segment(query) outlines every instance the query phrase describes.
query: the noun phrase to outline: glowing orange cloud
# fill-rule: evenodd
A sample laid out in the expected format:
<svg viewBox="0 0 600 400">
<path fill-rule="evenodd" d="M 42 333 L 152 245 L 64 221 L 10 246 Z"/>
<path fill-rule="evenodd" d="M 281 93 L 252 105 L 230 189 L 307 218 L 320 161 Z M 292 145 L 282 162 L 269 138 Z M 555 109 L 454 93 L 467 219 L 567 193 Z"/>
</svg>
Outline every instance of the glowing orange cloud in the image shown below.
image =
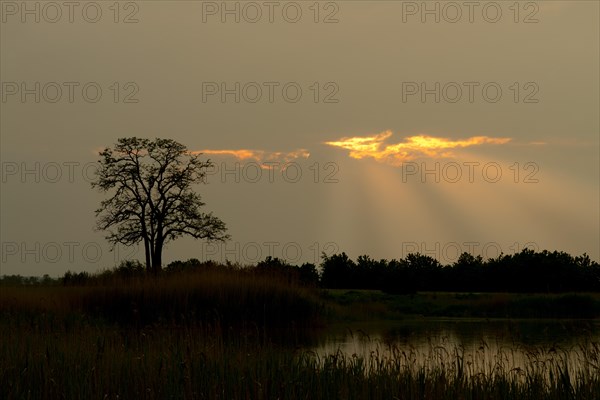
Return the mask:
<svg viewBox="0 0 600 400">
<path fill-rule="evenodd" d="M 462 148 L 485 144 L 504 144 L 510 141 L 510 138 L 493 138 L 485 136 L 478 136 L 469 138 L 462 140 L 452 140 L 447 138 L 433 137 L 425 135 L 420 135 L 407 137 L 404 142 L 395 144 L 385 144 L 384 141 L 392 136 L 392 132 L 388 130 L 379 134 L 365 137 L 346 137 L 336 141 L 324 142 L 328 145 L 345 149 L 350 150 L 350 157 L 358 159 L 369 157 L 373 158 L 378 161 L 388 163 L 394 165 L 398 165 L 405 161 L 421 157 L 449 157 L 453 156 L 451 150 L 457 148 Z"/>
<path fill-rule="evenodd" d="M 289 152 L 272 152 L 261 150 L 239 149 L 236 150 L 232 149 L 225 149 L 223 150 L 204 150 L 192 151 L 192 154 L 199 154 L 221 156 L 228 156 L 236 158 L 240 160 L 252 160 L 260 163 L 267 162 L 275 162 L 286 163 L 298 158 L 307 158 L 311 155 L 306 149 L 300 149 Z"/>
</svg>

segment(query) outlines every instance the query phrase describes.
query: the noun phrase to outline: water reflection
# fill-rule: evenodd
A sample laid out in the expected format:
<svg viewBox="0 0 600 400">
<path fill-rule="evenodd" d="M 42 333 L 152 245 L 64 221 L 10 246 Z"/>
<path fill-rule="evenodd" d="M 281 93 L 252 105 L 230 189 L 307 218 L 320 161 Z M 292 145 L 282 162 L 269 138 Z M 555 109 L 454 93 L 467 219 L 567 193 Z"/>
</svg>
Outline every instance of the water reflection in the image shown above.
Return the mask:
<svg viewBox="0 0 600 400">
<path fill-rule="evenodd" d="M 468 374 L 519 373 L 535 369 L 547 375 L 549 368 L 567 366 L 574 375 L 598 370 L 590 364 L 597 356 L 600 339 L 600 320 L 522 320 L 518 321 L 459 319 L 421 319 L 389 323 L 363 323 L 334 325 L 321 339 L 320 343 L 311 350 L 321 357 L 340 353 L 348 357 L 362 357 L 366 360 L 373 358 L 394 362 L 402 362 L 413 368 L 435 369 L 439 366 L 461 368 Z"/>
</svg>

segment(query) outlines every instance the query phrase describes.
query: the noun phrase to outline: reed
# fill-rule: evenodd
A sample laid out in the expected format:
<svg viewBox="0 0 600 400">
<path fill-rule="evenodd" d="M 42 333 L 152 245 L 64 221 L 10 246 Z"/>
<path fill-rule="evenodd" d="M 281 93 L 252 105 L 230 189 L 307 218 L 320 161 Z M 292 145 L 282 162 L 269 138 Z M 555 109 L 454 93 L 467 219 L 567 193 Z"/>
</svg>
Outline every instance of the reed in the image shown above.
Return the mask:
<svg viewBox="0 0 600 400">
<path fill-rule="evenodd" d="M 596 399 L 600 389 L 600 348 L 598 343 L 584 343 L 577 352 L 534 350 L 518 370 L 511 361 L 516 350 L 503 349 L 491 357 L 470 356 L 459 347 L 432 345 L 427 354 L 418 354 L 416 350 L 390 346 L 365 355 L 348 355 L 340 351 L 324 355 L 308 351 L 307 341 L 323 322 L 324 305 L 314 290 L 274 276 L 255 274 L 237 270 L 208 270 L 151 278 L 138 277 L 96 282 L 80 286 L 3 287 L 0 293 L 0 399 L 388 399 Z"/>
<path fill-rule="evenodd" d="M 567 354 L 558 352 L 550 357 L 542 351 L 531 353 L 525 368 L 515 369 L 510 362 L 512 350 L 503 350 L 491 358 L 467 358 L 461 349 L 433 347 L 425 354 L 418 354 L 414 350 L 397 348 L 385 354 L 376 351 L 367 356 L 348 355 L 341 352 L 325 355 L 264 342 L 249 334 L 224 338 L 219 325 L 211 325 L 170 329 L 166 327 L 137 330 L 108 325 L 94 326 L 81 320 L 70 326 L 53 323 L 29 325 L 3 319 L 0 329 L 3 339 L 0 346 L 0 393 L 4 399 L 34 398 L 39 399 L 70 398 L 103 399 L 131 398 L 142 399 L 194 398 L 217 399 L 479 399 L 595 399 L 600 390 L 599 343 L 587 343 L 576 354 L 576 360 L 567 360 Z M 578 363 L 579 368 L 571 369 L 572 362 Z"/>
</svg>

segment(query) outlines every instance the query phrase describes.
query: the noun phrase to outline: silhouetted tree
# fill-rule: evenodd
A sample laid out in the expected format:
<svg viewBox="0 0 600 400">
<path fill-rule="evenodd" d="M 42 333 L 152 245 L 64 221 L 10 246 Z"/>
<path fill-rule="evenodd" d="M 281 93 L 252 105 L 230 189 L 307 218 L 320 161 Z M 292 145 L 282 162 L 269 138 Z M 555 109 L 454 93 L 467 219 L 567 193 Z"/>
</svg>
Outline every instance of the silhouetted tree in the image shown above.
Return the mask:
<svg viewBox="0 0 600 400">
<path fill-rule="evenodd" d="M 84 271 L 79 273 L 75 272 L 67 271 L 62 278 L 63 285 L 81 285 L 86 283 L 90 280 L 91 276 L 88 272 Z"/>
<path fill-rule="evenodd" d="M 146 270 L 157 272 L 161 269 L 163 247 L 169 241 L 187 234 L 197 239 L 216 240 L 227 240 L 225 224 L 210 213 L 201 213 L 200 208 L 204 205 L 199 195 L 191 190 L 192 184 L 205 183 L 206 169 L 212 165 L 210 161 L 201 161 L 198 155 L 191 154 L 184 145 L 170 139 L 156 139 L 152 141 L 148 139 L 132 137 L 119 139 L 113 148 L 107 148 L 98 154 L 101 156 L 97 177 L 91 186 L 103 192 L 115 191 L 111 197 L 101 202 L 100 208 L 95 212 L 98 218 L 97 229 L 110 231 L 107 239 L 114 245 L 118 244 L 131 245 L 143 242 L 145 251 Z"/>
<path fill-rule="evenodd" d="M 480 255 L 474 256 L 465 252 L 460 255 L 455 263 L 448 270 L 446 274 L 446 279 L 447 285 L 457 291 L 480 291 L 484 289 L 477 286 L 481 284 L 482 278 L 484 261 Z"/>
<path fill-rule="evenodd" d="M 404 260 L 397 260 L 393 259 L 388 262 L 384 282 L 381 286 L 381 290 L 393 294 L 412 294 L 416 293 L 417 289 L 415 285 L 415 277 L 413 272 L 409 268 L 407 264 Z"/>
<path fill-rule="evenodd" d="M 437 260 L 430 256 L 419 254 L 421 253 L 411 253 L 406 256 L 405 261 L 407 265 L 416 290 L 440 290 L 442 285 L 442 266 Z"/>
<path fill-rule="evenodd" d="M 144 271 L 144 266 L 137 260 L 124 260 L 114 269 L 114 274 L 121 277 L 128 278 L 136 276 L 142 275 Z"/>
<path fill-rule="evenodd" d="M 357 287 L 364 289 L 380 289 L 385 282 L 388 263 L 384 260 L 377 261 L 366 255 L 358 256 L 355 266 L 355 271 L 352 278 L 355 280 Z"/>
<path fill-rule="evenodd" d="M 317 269 L 315 265 L 311 263 L 303 263 L 299 268 L 299 277 L 302 284 L 308 286 L 317 286 L 319 282 L 319 275 Z"/>
<path fill-rule="evenodd" d="M 355 266 L 354 262 L 343 252 L 342 254 L 336 254 L 329 256 L 323 254 L 321 266 L 322 272 L 321 280 L 323 286 L 330 288 L 353 288 L 355 283 L 353 277 Z"/>
</svg>

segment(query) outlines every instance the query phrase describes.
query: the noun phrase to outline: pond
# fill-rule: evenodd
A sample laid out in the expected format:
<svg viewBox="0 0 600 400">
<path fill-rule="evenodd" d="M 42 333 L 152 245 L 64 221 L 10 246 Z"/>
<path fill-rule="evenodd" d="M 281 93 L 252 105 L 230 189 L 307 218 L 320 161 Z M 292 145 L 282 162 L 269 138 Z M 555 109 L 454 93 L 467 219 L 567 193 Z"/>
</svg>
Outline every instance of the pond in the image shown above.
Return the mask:
<svg viewBox="0 0 600 400">
<path fill-rule="evenodd" d="M 554 369 L 562 369 L 566 366 L 573 377 L 579 374 L 598 373 L 600 366 L 600 320 L 499 320 L 477 319 L 433 319 L 427 318 L 390 322 L 337 324 L 329 328 L 312 351 L 320 358 L 338 354 L 351 358 L 362 357 L 373 365 L 380 362 L 405 363 L 407 368 L 433 370 L 440 367 L 461 369 L 468 375 L 503 373 L 526 374 L 533 370 L 547 375 Z"/>
</svg>

